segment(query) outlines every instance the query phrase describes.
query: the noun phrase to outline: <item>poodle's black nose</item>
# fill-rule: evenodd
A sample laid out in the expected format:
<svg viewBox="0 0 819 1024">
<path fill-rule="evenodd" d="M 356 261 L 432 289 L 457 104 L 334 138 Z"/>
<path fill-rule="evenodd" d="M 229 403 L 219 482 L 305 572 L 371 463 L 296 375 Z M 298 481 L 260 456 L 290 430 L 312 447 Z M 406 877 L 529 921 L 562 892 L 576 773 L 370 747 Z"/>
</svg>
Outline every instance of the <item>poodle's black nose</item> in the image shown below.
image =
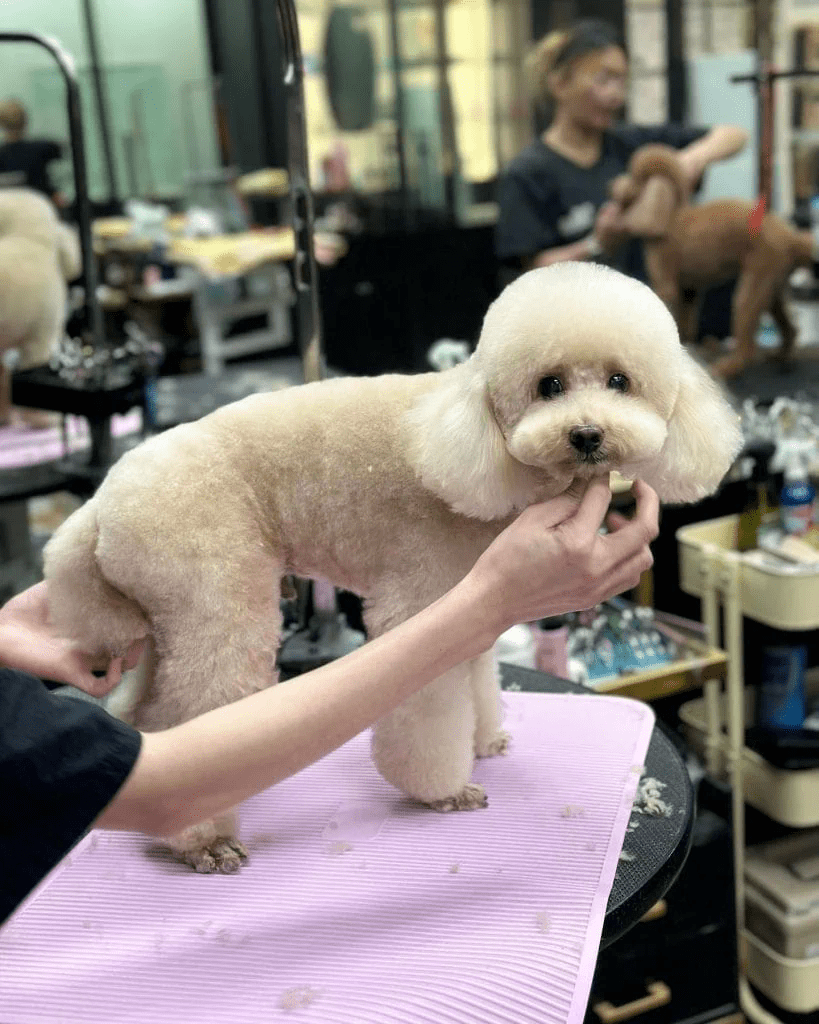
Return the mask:
<svg viewBox="0 0 819 1024">
<path fill-rule="evenodd" d="M 600 428 L 593 426 L 583 426 L 573 428 L 569 434 L 569 440 L 571 445 L 579 453 L 583 455 L 590 455 L 599 449 L 603 443 L 604 433 Z"/>
</svg>

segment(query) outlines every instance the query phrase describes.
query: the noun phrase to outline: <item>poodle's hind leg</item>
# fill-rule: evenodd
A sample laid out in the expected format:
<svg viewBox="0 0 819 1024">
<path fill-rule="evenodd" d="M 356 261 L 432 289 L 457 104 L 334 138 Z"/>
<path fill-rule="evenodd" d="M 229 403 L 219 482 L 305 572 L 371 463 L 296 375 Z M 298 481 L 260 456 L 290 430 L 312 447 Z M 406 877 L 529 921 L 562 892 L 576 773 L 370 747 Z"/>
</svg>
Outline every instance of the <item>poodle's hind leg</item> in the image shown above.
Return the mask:
<svg viewBox="0 0 819 1024">
<path fill-rule="evenodd" d="M 373 731 L 372 754 L 377 769 L 387 781 L 411 797 L 440 811 L 471 809 L 486 806 L 486 796 L 482 787 L 470 782 L 473 767 L 476 717 L 471 684 L 469 664 L 464 664 L 437 679 L 377 723 Z"/>
<path fill-rule="evenodd" d="M 276 683 L 275 657 L 280 634 L 279 573 L 268 561 L 262 559 L 234 593 L 226 593 L 223 579 L 217 568 L 211 581 L 200 579 L 181 595 L 172 608 L 151 620 L 156 648 L 152 678 L 129 717 L 135 727 L 145 732 L 169 728 Z M 166 841 L 177 857 L 201 873 L 235 873 L 247 855 L 237 836 L 237 817 L 230 811 L 198 824 Z"/>
<path fill-rule="evenodd" d="M 477 757 L 488 757 L 506 753 L 510 738 L 509 733 L 502 729 L 503 710 L 498 667 L 493 654 L 488 652 L 470 662 L 470 677 L 476 720 L 474 739 L 474 749 Z"/>
<path fill-rule="evenodd" d="M 770 308 L 771 315 L 780 333 L 780 348 L 775 354 L 775 358 L 784 362 L 790 359 L 793 353 L 798 333 L 788 310 L 783 289 L 776 292 L 773 298 Z"/>
</svg>

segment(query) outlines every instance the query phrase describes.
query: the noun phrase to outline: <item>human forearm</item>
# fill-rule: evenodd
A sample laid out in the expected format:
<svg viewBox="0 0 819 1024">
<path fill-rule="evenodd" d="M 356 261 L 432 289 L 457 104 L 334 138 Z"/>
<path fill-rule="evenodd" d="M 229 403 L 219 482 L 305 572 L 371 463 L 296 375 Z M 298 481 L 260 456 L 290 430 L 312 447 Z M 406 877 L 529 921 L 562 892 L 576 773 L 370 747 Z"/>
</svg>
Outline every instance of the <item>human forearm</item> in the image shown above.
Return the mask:
<svg viewBox="0 0 819 1024">
<path fill-rule="evenodd" d="M 497 610 L 491 610 L 491 599 L 471 577 L 418 615 L 348 656 L 312 672 L 210 712 L 173 729 L 145 735 L 137 765 L 117 797 L 96 823 L 101 828 L 132 828 L 158 835 L 169 835 L 225 811 L 254 794 L 294 774 L 348 741 L 441 674 L 489 648 L 505 626 Z"/>
<path fill-rule="evenodd" d="M 710 164 L 733 156 L 744 148 L 748 140 L 748 133 L 738 126 L 728 125 L 719 125 L 711 129 L 705 136 L 681 150 L 679 156 L 689 180 L 693 184 L 697 182 Z"/>
</svg>

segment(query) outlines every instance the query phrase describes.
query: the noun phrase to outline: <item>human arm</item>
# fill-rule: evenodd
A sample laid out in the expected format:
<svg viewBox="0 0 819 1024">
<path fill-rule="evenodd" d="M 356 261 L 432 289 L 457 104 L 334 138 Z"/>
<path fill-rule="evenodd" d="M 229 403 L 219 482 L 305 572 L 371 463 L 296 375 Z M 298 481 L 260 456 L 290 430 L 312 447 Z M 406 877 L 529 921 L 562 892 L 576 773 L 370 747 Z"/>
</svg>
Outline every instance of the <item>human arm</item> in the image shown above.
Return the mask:
<svg viewBox="0 0 819 1024">
<path fill-rule="evenodd" d="M 711 164 L 732 157 L 744 149 L 748 141 L 748 132 L 736 125 L 719 125 L 710 129 L 704 136 L 681 149 L 679 155 L 690 184 L 693 188 Z"/>
<path fill-rule="evenodd" d="M 638 511 L 633 521 L 611 520 L 612 532 L 604 537 L 598 533 L 611 497 L 606 482 L 591 484 L 580 505 L 565 496 L 527 510 L 494 541 L 462 582 L 420 613 L 351 654 L 317 670 L 215 710 L 169 730 L 143 735 L 139 759 L 125 784 L 97 821 L 96 828 L 137 830 L 164 837 L 218 814 L 306 767 L 348 741 L 446 671 L 490 648 L 500 634 L 514 624 L 591 606 L 632 587 L 652 562 L 648 544 L 657 535 L 657 497 L 649 487 L 637 483 Z"/>
<path fill-rule="evenodd" d="M 715 162 L 729 158 L 742 150 L 748 142 L 748 132 L 736 125 L 719 125 L 709 128 L 672 122 L 658 125 L 620 125 L 615 133 L 629 154 L 645 145 L 660 144 L 669 146 L 677 150 L 692 189 L 696 188 L 708 166 Z"/>
</svg>

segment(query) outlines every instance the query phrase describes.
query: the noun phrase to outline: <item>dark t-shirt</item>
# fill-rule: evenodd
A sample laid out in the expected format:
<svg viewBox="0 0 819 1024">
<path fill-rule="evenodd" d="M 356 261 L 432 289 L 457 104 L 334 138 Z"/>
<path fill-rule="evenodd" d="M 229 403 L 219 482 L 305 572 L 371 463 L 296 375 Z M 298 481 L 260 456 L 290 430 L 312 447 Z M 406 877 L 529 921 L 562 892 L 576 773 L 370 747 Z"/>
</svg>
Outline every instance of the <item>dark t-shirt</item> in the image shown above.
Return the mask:
<svg viewBox="0 0 819 1024">
<path fill-rule="evenodd" d="M 62 151 L 58 143 L 46 140 L 23 139 L 0 145 L 0 184 L 4 183 L 8 186 L 21 185 L 40 192 L 51 198 L 56 191 L 50 178 L 48 166 L 51 162 L 60 158 Z"/>
<path fill-rule="evenodd" d="M 642 126 L 618 124 L 605 133 L 600 159 L 589 169 L 579 166 L 558 153 L 538 138 L 519 154 L 502 174 L 499 183 L 499 215 L 496 230 L 496 254 L 503 263 L 518 267 L 541 251 L 577 242 L 593 230 L 597 211 L 609 197 L 608 190 L 611 181 L 626 170 L 629 159 L 635 150 L 648 143 L 661 143 L 681 149 L 702 137 L 708 129 L 676 124 Z M 641 246 L 627 245 L 612 262 L 622 270 L 642 277 Z"/>
<path fill-rule="evenodd" d="M 0 796 L 3 808 L 0 820 L 0 924 L 71 849 L 118 792 L 134 766 L 141 744 L 140 733 L 106 713 L 97 704 L 49 692 L 41 681 L 20 672 L 0 668 Z"/>
</svg>

